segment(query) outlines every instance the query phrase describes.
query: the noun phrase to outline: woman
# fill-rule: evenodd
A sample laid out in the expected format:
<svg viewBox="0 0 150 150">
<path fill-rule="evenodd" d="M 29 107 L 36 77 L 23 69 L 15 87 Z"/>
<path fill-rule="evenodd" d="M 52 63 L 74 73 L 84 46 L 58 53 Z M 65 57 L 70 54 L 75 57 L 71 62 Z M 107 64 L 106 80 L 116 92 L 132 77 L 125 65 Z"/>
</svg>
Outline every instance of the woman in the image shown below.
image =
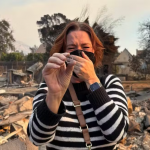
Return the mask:
<svg viewBox="0 0 150 150">
<path fill-rule="evenodd" d="M 45 82 L 42 82 L 34 98 L 33 105 L 33 112 L 30 119 L 28 127 L 28 135 L 32 143 L 38 146 L 47 143 L 47 150 L 85 150 L 89 149 L 100 150 L 112 150 L 118 142 L 126 136 L 129 122 L 128 119 L 128 112 L 126 96 L 122 85 L 119 79 L 113 75 L 109 75 L 105 76 L 100 79 L 97 76 L 95 72 L 95 68 L 101 65 L 103 54 L 103 48 L 102 44 L 97 37 L 91 27 L 84 23 L 70 22 L 66 27 L 62 33 L 57 39 L 51 51 L 51 55 L 42 72 Z M 79 100 L 86 123 L 86 128 L 89 132 L 91 145 L 88 147 L 85 142 L 85 139 L 82 132 L 79 127 L 80 125 L 72 100 L 68 87 L 71 82 Z"/>
</svg>

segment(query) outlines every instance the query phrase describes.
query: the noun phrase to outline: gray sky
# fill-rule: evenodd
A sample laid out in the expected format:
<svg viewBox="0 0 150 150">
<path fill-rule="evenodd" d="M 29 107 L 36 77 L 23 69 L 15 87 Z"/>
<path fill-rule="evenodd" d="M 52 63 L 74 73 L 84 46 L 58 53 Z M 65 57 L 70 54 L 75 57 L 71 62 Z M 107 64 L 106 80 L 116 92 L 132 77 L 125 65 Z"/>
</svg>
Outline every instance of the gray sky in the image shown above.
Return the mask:
<svg viewBox="0 0 150 150">
<path fill-rule="evenodd" d="M 121 26 L 117 26 L 115 29 L 115 34 L 119 39 L 116 45 L 120 45 L 119 51 L 122 51 L 126 47 L 132 54 L 136 54 L 136 49 L 139 49 L 138 40 L 138 33 L 137 31 L 139 26 L 139 22 L 142 22 L 146 20 L 150 19 L 150 0 L 0 0 L 0 19 L 5 19 L 9 21 L 14 32 L 14 36 L 17 41 L 21 41 L 29 46 L 38 45 L 40 44 L 38 32 L 37 31 L 38 27 L 35 22 L 40 19 L 43 15 L 47 14 L 51 15 L 54 13 L 62 13 L 70 19 L 74 19 L 74 18 L 79 16 L 83 7 L 87 4 L 90 6 L 90 14 L 92 19 L 97 15 L 98 10 L 104 6 L 106 6 L 108 10 L 108 14 L 111 14 L 114 19 L 124 16 L 125 20 L 123 21 Z"/>
</svg>

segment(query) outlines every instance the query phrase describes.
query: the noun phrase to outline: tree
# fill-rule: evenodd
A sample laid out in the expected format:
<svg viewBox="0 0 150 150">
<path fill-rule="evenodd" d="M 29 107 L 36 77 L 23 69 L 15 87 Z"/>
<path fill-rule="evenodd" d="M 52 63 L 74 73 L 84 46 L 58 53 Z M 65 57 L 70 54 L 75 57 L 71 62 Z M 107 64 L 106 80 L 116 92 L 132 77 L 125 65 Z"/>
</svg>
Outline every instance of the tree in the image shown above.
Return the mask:
<svg viewBox="0 0 150 150">
<path fill-rule="evenodd" d="M 30 47 L 30 48 L 32 55 L 34 61 L 34 55 L 35 51 L 39 48 L 35 45 L 32 47 Z"/>
<path fill-rule="evenodd" d="M 144 50 L 150 50 L 150 20 L 146 20 L 148 21 L 145 21 L 141 23 L 140 23 L 138 31 L 139 35 L 139 43 L 140 47 Z"/>
<path fill-rule="evenodd" d="M 50 16 L 51 15 L 45 15 L 42 17 L 41 17 L 40 21 L 37 21 L 37 24 L 39 27 L 38 31 L 40 36 L 40 40 L 46 47 L 47 52 L 49 52 L 55 40 L 65 27 L 67 23 L 68 23 L 71 21 L 77 21 L 84 22 L 88 24 L 90 24 L 89 21 L 89 9 L 88 7 L 84 7 L 82 11 L 80 17 L 78 17 L 72 20 L 69 19 L 64 15 L 60 13 L 55 14 Z M 113 34 L 114 34 L 113 30 L 116 25 L 121 23 L 120 22 L 124 19 L 122 18 L 120 18 L 115 20 L 110 17 L 110 15 L 107 15 L 107 10 L 105 6 L 98 14 L 93 24 L 91 25 L 98 37 L 100 39 L 104 46 L 106 50 L 105 49 L 105 54 L 118 52 L 117 51 L 119 46 L 115 46 L 115 42 L 119 39 L 117 38 L 115 38 Z"/>
<path fill-rule="evenodd" d="M 149 74 L 150 74 L 150 50 L 148 49 L 144 50 L 143 51 L 139 56 L 140 61 L 141 59 L 141 73 L 145 74 L 145 77 L 146 79 L 146 75 Z"/>
<path fill-rule="evenodd" d="M 24 60 L 24 56 L 20 53 L 15 52 L 11 53 L 6 53 L 2 52 L 1 57 L 0 61 L 1 60 L 2 61 L 23 61 Z"/>
<path fill-rule="evenodd" d="M 137 70 L 138 73 L 143 74 L 145 75 L 145 79 L 147 74 L 150 74 L 150 20 L 146 20 L 148 21 L 145 21 L 141 23 L 140 24 L 138 29 L 139 37 L 139 45 L 143 51 L 142 52 L 142 53 L 137 55 L 137 56 L 134 57 L 135 61 L 133 60 L 132 59 L 131 64 L 132 68 L 131 68 L 134 72 L 136 69 L 136 65 L 138 69 Z"/>
<path fill-rule="evenodd" d="M 35 45 L 32 47 L 30 47 L 31 53 L 35 53 L 35 51 L 39 48 Z"/>
<path fill-rule="evenodd" d="M 39 62 L 37 61 L 45 62 L 47 57 L 47 56 L 46 52 L 45 54 L 39 53 L 34 53 L 36 54 L 30 53 L 26 56 L 26 61 L 34 61 Z M 34 58 L 33 56 L 34 54 Z"/>
<path fill-rule="evenodd" d="M 130 69 L 136 73 L 139 73 L 141 68 L 141 63 L 139 57 L 133 55 L 132 57 L 133 58 L 129 60 L 129 65 Z"/>
<path fill-rule="evenodd" d="M 95 19 L 94 23 L 90 24 L 89 13 L 89 8 L 88 7 L 84 7 L 79 17 L 76 18 L 72 20 L 69 19 L 64 15 L 60 13 L 55 14 L 50 16 L 51 15 L 45 15 L 42 17 L 41 17 L 40 21 L 37 21 L 37 24 L 39 27 L 38 31 L 40 36 L 40 40 L 46 47 L 46 51 L 49 55 L 50 50 L 54 43 L 54 42 L 58 36 L 63 30 L 67 24 L 71 21 L 75 21 L 84 22 L 88 24 L 92 27 L 95 32 L 97 36 L 103 44 L 105 49 L 104 52 L 103 66 L 104 65 L 108 65 L 108 73 L 112 72 L 113 69 L 112 64 L 115 53 L 119 51 L 118 50 L 119 46 L 117 46 L 116 47 L 115 42 L 119 39 L 114 36 L 114 31 L 113 29 L 122 22 L 123 18 L 119 18 L 115 20 L 109 15 L 107 15 L 107 11 L 106 7 L 105 7 L 98 12 L 98 14 Z M 103 73 L 103 68 L 100 68 L 96 69 L 97 74 L 99 74 Z"/>
<path fill-rule="evenodd" d="M 131 61 L 130 59 L 129 61 L 129 65 L 132 71 L 133 71 L 139 75 L 144 75 L 146 80 L 146 77 L 149 73 L 150 75 L 150 51 L 148 50 L 144 50 L 143 53 L 139 54 L 141 55 L 133 56 Z"/>
<path fill-rule="evenodd" d="M 52 15 L 51 16 L 47 14 L 42 17 L 41 17 L 40 21 L 37 21 L 37 24 L 40 28 L 38 30 L 40 37 L 41 44 L 42 42 L 46 47 L 46 51 L 49 52 L 51 48 L 52 47 L 54 42 L 57 37 L 62 31 L 65 27 L 67 23 L 71 21 L 72 20 L 67 19 L 66 16 L 60 13 Z"/>
<path fill-rule="evenodd" d="M 5 52 L 5 54 L 8 50 L 15 51 L 15 47 L 14 47 L 13 43 L 15 40 L 12 34 L 13 32 L 10 27 L 10 24 L 5 20 L 1 20 L 0 23 L 0 53 Z"/>
</svg>

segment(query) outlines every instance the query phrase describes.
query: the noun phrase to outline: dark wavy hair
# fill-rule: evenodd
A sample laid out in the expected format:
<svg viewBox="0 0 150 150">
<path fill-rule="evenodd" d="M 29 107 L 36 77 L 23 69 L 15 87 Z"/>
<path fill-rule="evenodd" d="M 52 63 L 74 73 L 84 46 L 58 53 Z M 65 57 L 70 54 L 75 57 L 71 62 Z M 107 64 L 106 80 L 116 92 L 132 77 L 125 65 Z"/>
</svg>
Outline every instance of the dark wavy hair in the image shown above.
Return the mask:
<svg viewBox="0 0 150 150">
<path fill-rule="evenodd" d="M 58 37 L 55 41 L 55 42 L 50 52 L 50 56 L 51 56 L 55 53 L 64 53 L 66 49 L 66 44 L 68 32 L 69 33 L 72 31 L 85 31 L 90 37 L 94 51 L 94 52 L 96 59 L 94 66 L 96 68 L 102 65 L 103 54 L 104 48 L 102 42 L 99 40 L 94 31 L 88 24 L 80 22 L 72 22 L 68 23 L 63 31 Z"/>
</svg>

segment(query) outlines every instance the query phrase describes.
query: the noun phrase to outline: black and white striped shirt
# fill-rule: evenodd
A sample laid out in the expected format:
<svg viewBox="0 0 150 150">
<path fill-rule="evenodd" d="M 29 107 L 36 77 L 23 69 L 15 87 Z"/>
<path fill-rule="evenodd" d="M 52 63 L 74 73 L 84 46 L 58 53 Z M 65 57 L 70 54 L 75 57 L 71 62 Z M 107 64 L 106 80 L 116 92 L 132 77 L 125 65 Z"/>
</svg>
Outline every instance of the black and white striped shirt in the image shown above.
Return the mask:
<svg viewBox="0 0 150 150">
<path fill-rule="evenodd" d="M 78 98 L 81 102 L 81 107 L 87 124 L 89 129 L 90 139 L 92 143 L 92 150 L 112 150 L 118 141 L 119 141 L 125 137 L 127 133 L 129 121 L 128 118 L 128 112 L 127 101 L 125 93 L 122 85 L 119 78 L 113 75 L 109 75 L 101 78 L 100 80 L 104 87 L 101 87 L 92 93 L 89 92 L 86 86 L 85 82 L 73 84 Z M 33 112 L 30 119 L 27 131 L 31 142 L 36 145 L 39 146 L 47 143 L 47 150 L 87 150 L 84 140 L 82 132 L 79 127 L 80 126 L 79 122 L 77 118 L 75 109 L 73 105 L 69 91 L 67 90 L 63 98 L 59 109 L 58 114 L 54 114 L 54 113 L 50 111 L 46 104 L 45 99 L 48 90 L 47 86 L 44 81 L 40 86 L 34 98 L 33 105 Z"/>
</svg>

